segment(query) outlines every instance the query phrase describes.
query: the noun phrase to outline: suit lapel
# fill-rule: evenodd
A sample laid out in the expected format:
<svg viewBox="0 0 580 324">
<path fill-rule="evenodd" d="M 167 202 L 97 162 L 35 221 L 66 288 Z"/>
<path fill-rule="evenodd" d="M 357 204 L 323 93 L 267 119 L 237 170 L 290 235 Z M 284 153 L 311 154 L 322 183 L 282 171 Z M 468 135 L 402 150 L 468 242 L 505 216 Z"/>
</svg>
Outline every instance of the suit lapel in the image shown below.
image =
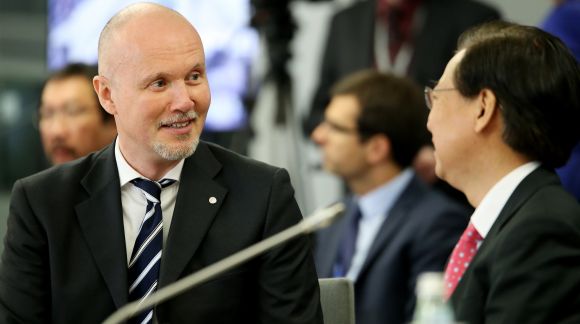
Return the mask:
<svg viewBox="0 0 580 324">
<path fill-rule="evenodd" d="M 114 145 L 110 145 L 108 148 L 95 156 L 95 163 L 81 182 L 88 194 L 88 199 L 78 204 L 75 208 L 80 226 L 99 270 L 110 292 L 116 306 L 120 307 L 128 301 L 127 282 L 127 269 L 123 219 L 121 203 L 119 178 L 114 155 Z"/>
<path fill-rule="evenodd" d="M 516 188 L 501 211 L 496 221 L 490 230 L 490 234 L 494 235 L 498 233 L 517 211 L 536 191 L 545 186 L 551 184 L 556 185 L 560 183 L 556 175 L 540 166 L 526 177 L 522 181 Z"/>
<path fill-rule="evenodd" d="M 200 143 L 194 155 L 186 160 L 182 171 L 176 203 L 169 234 L 165 245 L 160 276 L 160 286 L 164 286 L 177 280 L 180 276 L 200 245 L 227 193 L 226 189 L 212 178 L 221 170 L 221 163 L 213 156 L 206 143 Z"/>
<path fill-rule="evenodd" d="M 395 237 L 401 228 L 407 217 L 409 207 L 415 201 L 417 196 L 424 191 L 419 184 L 416 178 L 414 177 L 390 210 L 388 216 L 381 226 L 374 241 L 373 242 L 359 274 L 359 278 L 363 277 L 365 272 L 372 267 L 372 263 L 377 259 L 380 254 L 384 253 L 384 251 L 389 242 Z"/>
<path fill-rule="evenodd" d="M 471 263 L 473 265 L 477 263 L 477 261 L 488 253 L 488 246 L 493 246 L 494 239 L 498 236 L 504 226 L 517 212 L 522 205 L 539 189 L 547 185 L 558 185 L 559 181 L 556 175 L 540 166 L 530 174 L 522 180 L 505 204 L 497 218 L 473 259 Z M 470 280 L 466 280 L 475 266 L 470 266 L 467 269 L 463 279 L 459 282 L 452 297 L 453 300 L 462 296 L 465 285 Z"/>
</svg>

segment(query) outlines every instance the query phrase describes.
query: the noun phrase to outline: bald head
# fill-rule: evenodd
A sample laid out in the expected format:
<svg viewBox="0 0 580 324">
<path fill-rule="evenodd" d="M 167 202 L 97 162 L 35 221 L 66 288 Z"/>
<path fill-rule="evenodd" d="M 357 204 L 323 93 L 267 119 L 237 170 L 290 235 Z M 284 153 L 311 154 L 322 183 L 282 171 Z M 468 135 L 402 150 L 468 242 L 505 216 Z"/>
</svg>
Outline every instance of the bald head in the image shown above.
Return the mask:
<svg viewBox="0 0 580 324">
<path fill-rule="evenodd" d="M 158 4 L 145 2 L 130 5 L 126 7 L 113 16 L 107 23 L 100 34 L 98 48 L 99 74 L 110 78 L 119 65 L 123 64 L 124 58 L 123 53 L 127 47 L 146 39 L 146 41 L 152 42 L 150 30 L 158 30 L 159 25 L 167 26 L 167 22 L 171 22 L 172 26 L 179 25 L 185 30 L 189 30 L 193 32 L 193 36 L 199 39 L 199 35 L 195 29 L 186 18 L 176 11 Z"/>
<path fill-rule="evenodd" d="M 124 8 L 110 20 L 102 32 L 99 44 L 99 75 L 93 78 L 93 85 L 105 110 L 115 118 L 118 134 L 119 147 L 128 163 L 136 170 L 150 179 L 157 179 L 162 176 L 182 159 L 193 154 L 204 125 L 211 98 L 205 65 L 205 57 L 202 43 L 199 35 L 193 26 L 181 15 L 174 11 L 156 4 L 140 3 Z"/>
</svg>

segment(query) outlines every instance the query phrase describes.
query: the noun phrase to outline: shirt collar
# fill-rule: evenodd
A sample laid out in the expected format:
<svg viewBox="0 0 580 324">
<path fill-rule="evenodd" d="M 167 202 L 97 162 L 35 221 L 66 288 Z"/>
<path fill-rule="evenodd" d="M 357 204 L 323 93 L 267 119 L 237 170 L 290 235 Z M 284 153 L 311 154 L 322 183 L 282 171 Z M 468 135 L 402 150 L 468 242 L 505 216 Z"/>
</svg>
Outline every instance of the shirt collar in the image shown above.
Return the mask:
<svg viewBox="0 0 580 324">
<path fill-rule="evenodd" d="M 395 202 L 411 180 L 414 173 L 409 167 L 402 172 L 390 181 L 366 194 L 355 198 L 359 205 L 363 219 L 367 219 L 373 217 L 385 216 L 392 207 Z"/>
<path fill-rule="evenodd" d="M 520 166 L 513 170 L 505 176 L 492 187 L 484 197 L 479 205 L 475 210 L 471 218 L 471 221 L 481 236 L 485 238 L 507 201 L 524 178 L 534 171 L 540 164 L 538 161 L 533 161 Z"/>
<path fill-rule="evenodd" d="M 120 187 L 122 187 L 128 183 L 132 180 L 136 178 L 140 178 L 149 179 L 142 175 L 128 164 L 128 163 L 123 156 L 120 150 L 119 143 L 119 137 L 118 135 L 115 141 L 115 158 L 120 180 Z M 162 178 L 175 180 L 179 182 L 184 162 L 183 158 L 176 166 L 166 173 L 166 175 Z"/>
</svg>

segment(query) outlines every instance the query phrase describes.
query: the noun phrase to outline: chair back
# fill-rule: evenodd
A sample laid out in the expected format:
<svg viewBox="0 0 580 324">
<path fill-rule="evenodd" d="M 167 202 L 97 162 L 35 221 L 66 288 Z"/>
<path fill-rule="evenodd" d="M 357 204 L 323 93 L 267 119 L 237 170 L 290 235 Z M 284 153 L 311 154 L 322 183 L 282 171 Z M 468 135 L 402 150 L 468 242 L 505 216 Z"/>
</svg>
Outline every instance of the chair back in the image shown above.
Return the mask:
<svg viewBox="0 0 580 324">
<path fill-rule="evenodd" d="M 355 324 L 354 295 L 354 288 L 351 280 L 344 278 L 327 278 L 319 280 L 321 305 L 325 324 Z"/>
</svg>

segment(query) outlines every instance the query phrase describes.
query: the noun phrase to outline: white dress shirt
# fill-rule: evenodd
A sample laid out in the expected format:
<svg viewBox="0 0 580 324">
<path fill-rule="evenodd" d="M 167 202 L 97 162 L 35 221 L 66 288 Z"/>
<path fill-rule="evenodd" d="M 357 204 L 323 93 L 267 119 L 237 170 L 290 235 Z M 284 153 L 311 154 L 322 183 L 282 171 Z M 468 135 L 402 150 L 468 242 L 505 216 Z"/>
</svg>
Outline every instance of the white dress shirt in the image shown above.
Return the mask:
<svg viewBox="0 0 580 324">
<path fill-rule="evenodd" d="M 471 221 L 481 236 L 485 239 L 489 231 L 496 220 L 507 201 L 521 182 L 526 177 L 541 165 L 538 161 L 533 161 L 520 166 L 509 173 L 494 185 L 486 194 L 479 205 L 472 214 Z"/>
<path fill-rule="evenodd" d="M 120 151 L 118 137 L 115 143 L 115 157 L 120 180 L 121 196 L 121 200 L 123 215 L 123 219 L 127 257 L 127 264 L 129 264 L 131 254 L 145 215 L 147 203 L 146 199 L 140 190 L 129 181 L 138 178 L 142 178 L 151 180 L 142 175 L 130 166 L 125 159 Z M 177 165 L 166 174 L 163 178 L 176 180 L 176 183 L 162 189 L 160 198 L 161 204 L 163 223 L 163 243 L 165 244 L 168 234 L 175 206 L 176 199 L 180 182 L 179 182 L 184 162 L 182 159 Z"/>
</svg>

